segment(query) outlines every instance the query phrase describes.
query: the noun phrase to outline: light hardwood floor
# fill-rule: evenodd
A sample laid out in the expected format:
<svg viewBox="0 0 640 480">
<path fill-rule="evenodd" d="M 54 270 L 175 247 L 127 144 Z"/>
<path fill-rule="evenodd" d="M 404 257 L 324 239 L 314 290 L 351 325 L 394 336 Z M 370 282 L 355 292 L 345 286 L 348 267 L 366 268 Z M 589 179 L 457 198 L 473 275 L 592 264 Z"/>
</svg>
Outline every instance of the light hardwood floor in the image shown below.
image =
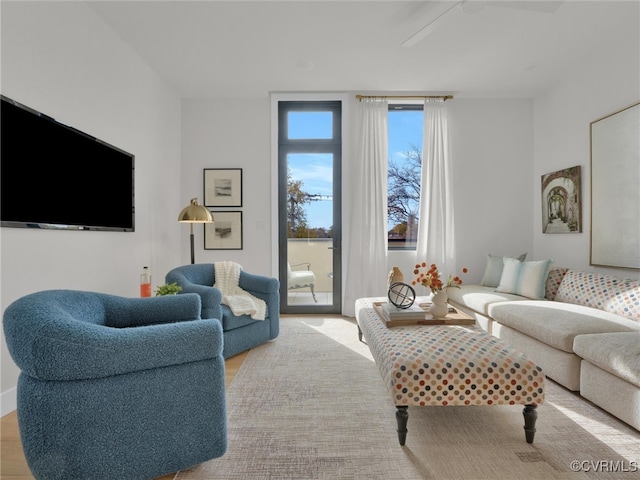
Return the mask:
<svg viewBox="0 0 640 480">
<path fill-rule="evenodd" d="M 34 480 L 32 476 L 25 460 L 20 440 L 17 419 L 17 413 L 13 411 L 0 419 L 0 442 L 1 446 L 0 459 L 0 479 L 5 480 Z M 225 361 L 226 378 L 226 385 L 228 386 L 244 360 L 246 356 L 247 352 L 245 352 L 230 358 Z M 174 473 L 157 478 L 156 480 L 172 480 L 176 474 Z"/>
</svg>

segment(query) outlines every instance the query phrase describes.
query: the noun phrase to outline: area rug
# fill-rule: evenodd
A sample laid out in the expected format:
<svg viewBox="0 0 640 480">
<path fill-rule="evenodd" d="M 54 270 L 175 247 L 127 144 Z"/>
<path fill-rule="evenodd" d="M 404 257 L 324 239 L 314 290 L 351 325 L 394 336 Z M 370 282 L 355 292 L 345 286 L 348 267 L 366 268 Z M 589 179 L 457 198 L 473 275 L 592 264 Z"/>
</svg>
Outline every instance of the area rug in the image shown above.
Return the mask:
<svg viewBox="0 0 640 480">
<path fill-rule="evenodd" d="M 522 406 L 437 407 L 409 408 L 408 433 L 405 446 L 400 446 L 397 437 L 394 405 L 366 344 L 358 341 L 357 326 L 353 320 L 339 317 L 289 317 L 281 320 L 281 333 L 278 339 L 251 350 L 227 390 L 229 448 L 224 456 L 178 473 L 174 480 L 219 480 L 277 479 L 290 480 L 461 479 L 465 480 L 488 479 L 623 479 L 640 478 L 640 433 L 548 379 L 546 383 L 546 402 L 538 408 L 537 432 L 533 444 L 526 444 L 523 427 Z"/>
</svg>

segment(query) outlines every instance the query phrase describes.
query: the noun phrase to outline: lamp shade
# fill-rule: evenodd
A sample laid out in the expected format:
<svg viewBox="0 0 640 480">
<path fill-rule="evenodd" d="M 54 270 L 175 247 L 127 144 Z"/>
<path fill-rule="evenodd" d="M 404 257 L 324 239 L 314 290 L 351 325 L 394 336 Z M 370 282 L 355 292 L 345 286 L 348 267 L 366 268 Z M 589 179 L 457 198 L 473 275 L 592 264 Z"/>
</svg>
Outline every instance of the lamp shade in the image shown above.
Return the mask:
<svg viewBox="0 0 640 480">
<path fill-rule="evenodd" d="M 184 223 L 212 223 L 214 220 L 212 215 L 210 211 L 205 207 L 199 204 L 197 198 L 193 198 L 190 202 L 190 205 L 184 208 L 180 213 L 178 217 L 178 221 Z"/>
</svg>

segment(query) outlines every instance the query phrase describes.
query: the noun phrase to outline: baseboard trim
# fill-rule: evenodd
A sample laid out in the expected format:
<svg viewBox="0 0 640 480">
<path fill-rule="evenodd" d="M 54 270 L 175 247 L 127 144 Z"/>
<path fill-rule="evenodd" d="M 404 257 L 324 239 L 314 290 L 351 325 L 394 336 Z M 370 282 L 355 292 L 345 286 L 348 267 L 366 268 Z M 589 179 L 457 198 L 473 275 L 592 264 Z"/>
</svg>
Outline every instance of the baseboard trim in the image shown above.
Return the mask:
<svg viewBox="0 0 640 480">
<path fill-rule="evenodd" d="M 4 416 L 17 409 L 17 387 L 8 390 L 0 395 L 0 416 Z"/>
</svg>

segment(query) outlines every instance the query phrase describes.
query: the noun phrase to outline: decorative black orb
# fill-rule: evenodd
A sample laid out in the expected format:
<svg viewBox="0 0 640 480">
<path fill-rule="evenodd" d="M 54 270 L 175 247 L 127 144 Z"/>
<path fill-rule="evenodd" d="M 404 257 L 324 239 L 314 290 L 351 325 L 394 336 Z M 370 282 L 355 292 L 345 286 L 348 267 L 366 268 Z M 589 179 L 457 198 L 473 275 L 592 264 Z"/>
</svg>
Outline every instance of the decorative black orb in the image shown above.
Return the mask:
<svg viewBox="0 0 640 480">
<path fill-rule="evenodd" d="M 388 292 L 389 301 L 398 308 L 403 309 L 411 308 L 415 300 L 415 290 L 408 284 L 398 282 L 390 285 Z"/>
</svg>

